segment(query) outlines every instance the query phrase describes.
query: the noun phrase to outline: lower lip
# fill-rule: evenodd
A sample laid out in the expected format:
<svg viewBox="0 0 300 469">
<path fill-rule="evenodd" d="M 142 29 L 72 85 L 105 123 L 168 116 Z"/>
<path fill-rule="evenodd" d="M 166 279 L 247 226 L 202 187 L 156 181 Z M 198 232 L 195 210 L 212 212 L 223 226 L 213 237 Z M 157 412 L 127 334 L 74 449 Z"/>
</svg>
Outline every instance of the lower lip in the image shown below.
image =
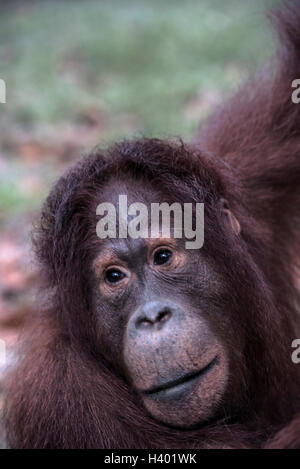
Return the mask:
<svg viewBox="0 0 300 469">
<path fill-rule="evenodd" d="M 181 400 L 182 394 L 186 394 L 187 392 L 191 392 L 194 387 L 214 368 L 218 361 L 218 357 L 215 357 L 209 364 L 193 376 L 180 383 L 173 386 L 162 389 L 156 392 L 155 391 L 143 394 L 147 398 L 159 401 L 164 400 Z"/>
</svg>

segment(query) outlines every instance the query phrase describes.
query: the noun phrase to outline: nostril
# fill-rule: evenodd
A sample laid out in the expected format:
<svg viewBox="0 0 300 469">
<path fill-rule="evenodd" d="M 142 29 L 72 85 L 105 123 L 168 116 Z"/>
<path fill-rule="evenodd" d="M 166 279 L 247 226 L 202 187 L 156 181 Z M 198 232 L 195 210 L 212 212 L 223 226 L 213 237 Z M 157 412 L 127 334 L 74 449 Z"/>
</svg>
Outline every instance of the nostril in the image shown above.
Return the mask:
<svg viewBox="0 0 300 469">
<path fill-rule="evenodd" d="M 151 320 L 144 317 L 143 318 L 139 318 L 136 322 L 136 327 L 139 328 L 148 328 L 152 326 L 153 326 L 153 322 Z"/>
<path fill-rule="evenodd" d="M 158 315 L 155 322 L 156 322 L 160 323 L 165 322 L 169 320 L 172 314 L 170 310 L 168 309 L 164 309 L 166 310 L 160 311 Z"/>
<path fill-rule="evenodd" d="M 134 317 L 134 325 L 135 329 L 148 329 L 157 330 L 163 328 L 167 321 L 171 318 L 173 314 L 173 310 L 168 305 L 164 305 L 160 303 L 156 302 L 152 302 L 143 306 L 137 313 Z"/>
</svg>

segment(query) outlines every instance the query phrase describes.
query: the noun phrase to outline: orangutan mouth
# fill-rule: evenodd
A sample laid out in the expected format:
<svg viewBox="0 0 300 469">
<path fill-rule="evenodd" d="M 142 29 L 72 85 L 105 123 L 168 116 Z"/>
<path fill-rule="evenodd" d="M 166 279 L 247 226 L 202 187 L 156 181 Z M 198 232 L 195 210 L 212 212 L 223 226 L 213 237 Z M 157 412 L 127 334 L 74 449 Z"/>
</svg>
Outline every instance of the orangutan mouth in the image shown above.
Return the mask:
<svg viewBox="0 0 300 469">
<path fill-rule="evenodd" d="M 142 393 L 148 397 L 160 398 L 164 396 L 165 397 L 169 396 L 172 392 L 172 396 L 176 392 L 186 391 L 189 386 L 193 384 L 200 379 L 201 379 L 211 371 L 214 366 L 219 362 L 219 358 L 217 355 L 212 361 L 208 363 L 205 367 L 198 371 L 186 374 L 174 380 L 168 381 L 151 388 Z"/>
</svg>

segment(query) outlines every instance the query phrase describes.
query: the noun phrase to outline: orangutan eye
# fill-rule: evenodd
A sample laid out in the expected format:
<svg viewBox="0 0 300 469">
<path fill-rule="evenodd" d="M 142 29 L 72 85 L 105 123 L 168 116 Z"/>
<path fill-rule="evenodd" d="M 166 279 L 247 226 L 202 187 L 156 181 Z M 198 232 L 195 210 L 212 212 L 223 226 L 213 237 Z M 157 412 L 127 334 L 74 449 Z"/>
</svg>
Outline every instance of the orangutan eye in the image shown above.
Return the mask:
<svg viewBox="0 0 300 469">
<path fill-rule="evenodd" d="M 171 260 L 172 256 L 172 252 L 168 249 L 159 249 L 159 250 L 155 252 L 153 261 L 154 265 L 161 265 L 165 264 Z"/>
<path fill-rule="evenodd" d="M 124 277 L 125 279 L 125 274 L 121 271 L 115 268 L 114 268 L 106 271 L 105 276 L 105 280 L 109 283 L 114 284 L 120 282 Z"/>
</svg>

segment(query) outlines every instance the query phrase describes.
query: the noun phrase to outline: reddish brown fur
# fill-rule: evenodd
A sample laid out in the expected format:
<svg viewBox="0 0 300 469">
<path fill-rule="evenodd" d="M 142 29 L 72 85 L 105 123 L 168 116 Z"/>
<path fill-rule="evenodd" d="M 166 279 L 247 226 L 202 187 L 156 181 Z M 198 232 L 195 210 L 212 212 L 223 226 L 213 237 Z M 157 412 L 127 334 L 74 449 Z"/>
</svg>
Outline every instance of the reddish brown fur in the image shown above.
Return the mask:
<svg viewBox="0 0 300 469">
<path fill-rule="evenodd" d="M 300 235 L 299 222 L 300 208 L 300 107 L 291 102 L 291 81 L 300 77 L 300 1 L 288 3 L 273 15 L 279 32 L 281 44 L 275 71 L 273 65 L 244 88 L 204 125 L 196 142 L 192 145 L 148 139 L 122 143 L 103 153 L 96 151 L 60 179 L 51 192 L 44 206 L 41 224 L 35 242 L 45 284 L 45 304 L 30 333 L 25 357 L 8 381 L 5 412 L 8 440 L 11 447 L 26 448 L 239 448 L 251 447 L 300 448 L 300 396 L 300 365 L 293 364 L 290 358 L 292 340 L 300 336 L 300 322 L 297 312 L 300 302 L 296 282 L 296 256 Z M 243 230 L 227 256 L 235 258 L 235 269 L 227 273 L 238 291 L 232 302 L 239 302 L 244 297 L 243 309 L 248 313 L 247 333 L 249 345 L 244 358 L 249 393 L 242 409 L 226 421 L 219 421 L 193 431 L 182 431 L 171 429 L 157 423 L 148 416 L 124 381 L 109 368 L 98 349 L 95 322 L 89 303 L 89 278 L 96 242 L 87 226 L 94 226 L 94 215 L 95 193 L 110 176 L 120 172 L 141 173 L 150 180 L 163 181 L 166 192 L 179 188 L 190 198 L 200 197 L 210 212 L 215 213 L 217 201 L 225 197 Z M 226 264 L 227 239 L 223 243 L 215 234 L 209 218 L 206 228 L 215 241 L 216 251 Z M 241 284 L 240 277 L 247 268 L 251 274 L 249 284 Z"/>
</svg>

